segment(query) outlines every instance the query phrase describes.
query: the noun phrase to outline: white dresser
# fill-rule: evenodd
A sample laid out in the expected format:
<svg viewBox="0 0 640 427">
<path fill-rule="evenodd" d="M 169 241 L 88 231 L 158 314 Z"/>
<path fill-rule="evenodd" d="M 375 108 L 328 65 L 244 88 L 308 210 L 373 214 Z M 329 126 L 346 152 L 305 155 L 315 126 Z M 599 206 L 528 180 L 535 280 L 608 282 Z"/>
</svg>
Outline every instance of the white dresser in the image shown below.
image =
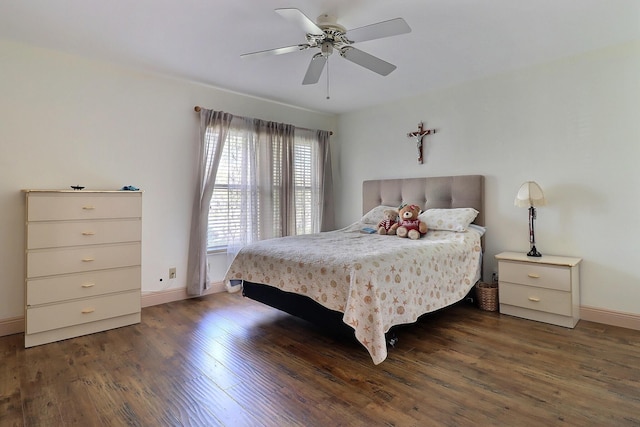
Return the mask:
<svg viewBox="0 0 640 427">
<path fill-rule="evenodd" d="M 142 192 L 136 191 L 24 190 L 26 197 L 26 229 L 25 348 L 140 322 L 141 272 L 141 228 Z"/>
<path fill-rule="evenodd" d="M 509 252 L 504 252 L 497 255 L 499 274 L 499 299 L 500 313 L 507 314 L 566 327 L 573 328 L 579 320 L 579 304 L 580 300 L 579 291 L 579 270 L 580 258 L 557 256 L 528 257 L 525 253 Z"/>
</svg>

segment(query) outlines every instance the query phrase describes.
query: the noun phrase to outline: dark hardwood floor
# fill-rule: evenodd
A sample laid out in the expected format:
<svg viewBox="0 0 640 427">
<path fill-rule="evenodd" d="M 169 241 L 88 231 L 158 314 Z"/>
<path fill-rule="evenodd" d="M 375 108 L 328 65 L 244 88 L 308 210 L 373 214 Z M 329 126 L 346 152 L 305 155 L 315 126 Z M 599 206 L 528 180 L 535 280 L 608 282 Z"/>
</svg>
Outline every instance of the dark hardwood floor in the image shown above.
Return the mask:
<svg viewBox="0 0 640 427">
<path fill-rule="evenodd" d="M 399 343 L 382 364 L 374 366 L 366 350 L 353 340 L 337 337 L 308 323 L 235 294 L 220 294 L 143 309 L 141 324 L 27 349 L 23 348 L 23 334 L 0 337 L 0 426 L 437 426 L 590 426 L 640 426 L 640 332 L 582 321 L 572 330 L 479 310 L 465 303 L 422 318 L 417 324 L 398 329 Z"/>
</svg>

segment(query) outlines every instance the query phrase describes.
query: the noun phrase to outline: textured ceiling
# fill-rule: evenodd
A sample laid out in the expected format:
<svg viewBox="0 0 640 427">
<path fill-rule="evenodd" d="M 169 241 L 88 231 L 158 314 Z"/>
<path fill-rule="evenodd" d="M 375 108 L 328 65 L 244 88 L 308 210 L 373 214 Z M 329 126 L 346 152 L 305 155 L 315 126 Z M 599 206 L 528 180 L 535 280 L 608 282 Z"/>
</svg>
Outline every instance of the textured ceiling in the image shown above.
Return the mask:
<svg viewBox="0 0 640 427">
<path fill-rule="evenodd" d="M 640 38 L 640 0 L 333 0 L 240 0 L 2 0 L 0 4 L 0 38 L 63 51 L 195 81 L 234 91 L 323 112 L 340 113 L 423 93 L 439 88 Z M 344 27 L 351 29 L 398 17 L 404 18 L 413 31 L 407 34 L 359 43 L 356 47 L 396 65 L 397 69 L 388 76 L 382 77 L 334 54 L 329 58 L 328 77 L 326 68 L 317 85 L 300 85 L 314 50 L 300 51 L 272 57 L 241 59 L 240 54 L 305 42 L 303 31 L 277 14 L 273 9 L 295 7 L 314 20 L 323 13 L 333 14 Z"/>
</svg>

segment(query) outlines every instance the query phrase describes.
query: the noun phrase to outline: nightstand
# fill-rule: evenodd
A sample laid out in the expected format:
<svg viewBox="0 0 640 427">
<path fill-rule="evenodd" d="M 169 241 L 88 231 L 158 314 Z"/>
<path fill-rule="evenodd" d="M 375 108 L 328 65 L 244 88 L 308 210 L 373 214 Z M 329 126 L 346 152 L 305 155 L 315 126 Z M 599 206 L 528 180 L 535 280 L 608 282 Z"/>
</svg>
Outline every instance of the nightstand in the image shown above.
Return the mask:
<svg viewBox="0 0 640 427">
<path fill-rule="evenodd" d="M 571 328 L 575 326 L 579 319 L 579 264 L 582 258 L 544 255 L 538 258 L 530 257 L 523 253 L 511 252 L 504 252 L 497 255 L 499 274 L 499 307 L 501 313 Z"/>
</svg>

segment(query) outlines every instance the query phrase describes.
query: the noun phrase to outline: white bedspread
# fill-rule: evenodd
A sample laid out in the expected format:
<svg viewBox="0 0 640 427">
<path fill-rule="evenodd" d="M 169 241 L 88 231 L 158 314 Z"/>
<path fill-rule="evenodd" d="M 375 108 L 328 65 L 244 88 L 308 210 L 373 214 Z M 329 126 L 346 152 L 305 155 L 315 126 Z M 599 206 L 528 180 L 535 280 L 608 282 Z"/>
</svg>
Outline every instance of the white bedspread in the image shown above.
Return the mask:
<svg viewBox="0 0 640 427">
<path fill-rule="evenodd" d="M 381 363 L 387 356 L 385 333 L 395 325 L 415 322 L 420 315 L 448 306 L 464 298 L 480 276 L 481 252 L 480 233 L 470 229 L 466 232 L 430 231 L 419 240 L 360 233 L 363 224 L 357 223 L 338 231 L 265 240 L 243 248 L 228 269 L 225 280 L 239 279 L 273 286 L 285 291 L 306 295 L 326 307 L 344 313 L 343 321 L 355 329 L 355 336 L 369 352 L 375 365 Z"/>
</svg>

